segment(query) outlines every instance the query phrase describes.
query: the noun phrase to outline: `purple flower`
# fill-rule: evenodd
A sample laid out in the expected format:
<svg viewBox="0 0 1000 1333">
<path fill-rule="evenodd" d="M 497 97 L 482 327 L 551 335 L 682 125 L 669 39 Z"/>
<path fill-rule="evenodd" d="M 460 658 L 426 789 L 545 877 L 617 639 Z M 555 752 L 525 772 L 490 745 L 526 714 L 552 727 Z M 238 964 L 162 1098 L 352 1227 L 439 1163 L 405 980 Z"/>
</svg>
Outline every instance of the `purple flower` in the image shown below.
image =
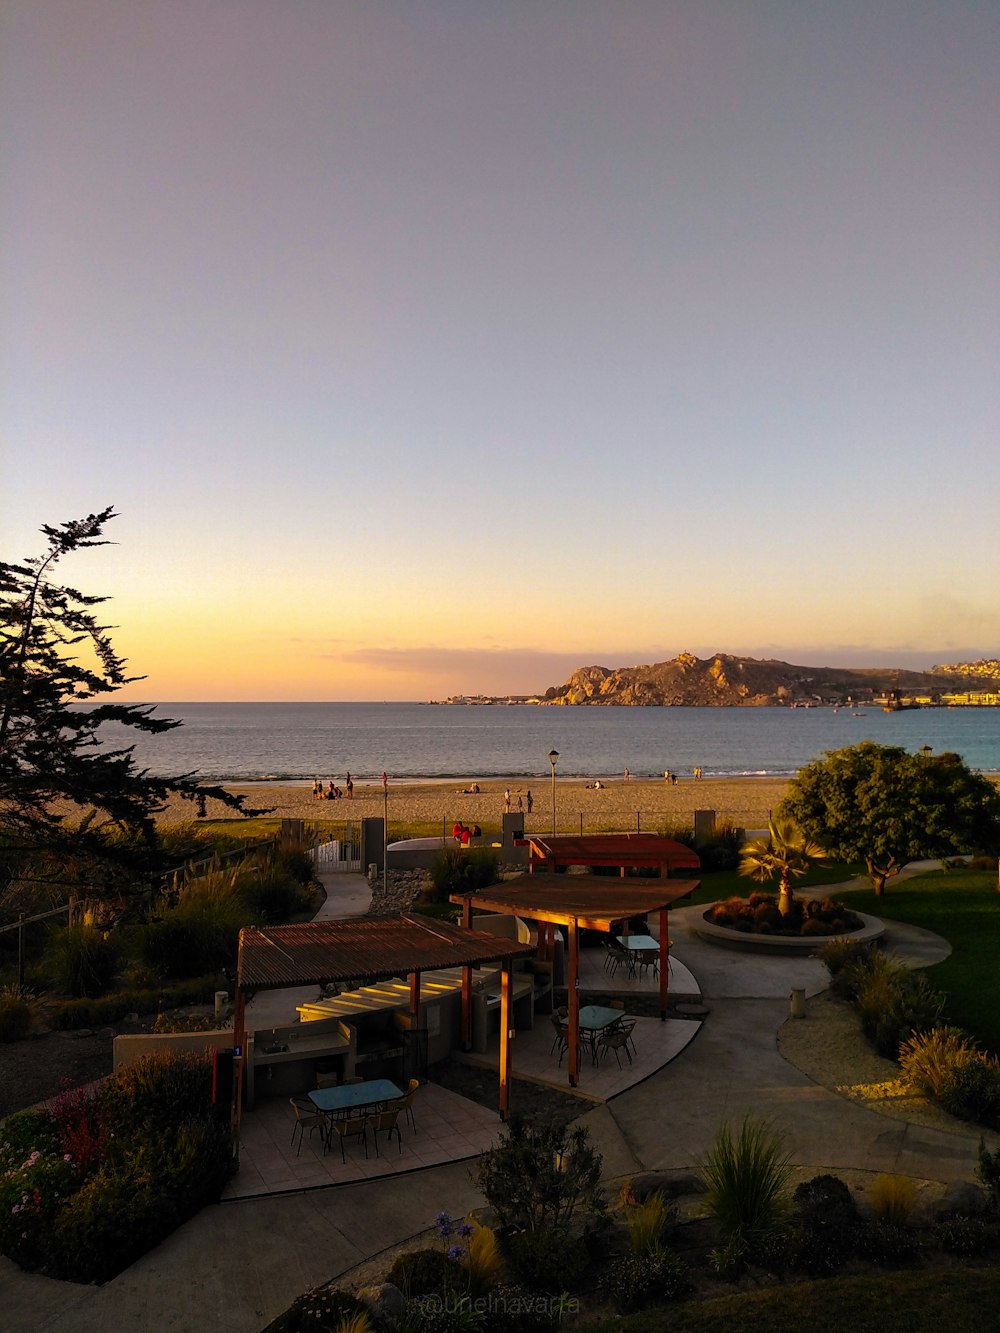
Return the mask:
<svg viewBox="0 0 1000 1333">
<path fill-rule="evenodd" d="M 472 1225 L 466 1222 L 464 1222 L 457 1227 L 456 1231 L 459 1237 L 466 1239 L 473 1235 L 474 1229 Z"/>
<path fill-rule="evenodd" d="M 458 1261 L 466 1257 L 467 1252 L 464 1246 L 457 1245 L 451 1245 L 446 1253 L 449 1260 Z"/>
</svg>

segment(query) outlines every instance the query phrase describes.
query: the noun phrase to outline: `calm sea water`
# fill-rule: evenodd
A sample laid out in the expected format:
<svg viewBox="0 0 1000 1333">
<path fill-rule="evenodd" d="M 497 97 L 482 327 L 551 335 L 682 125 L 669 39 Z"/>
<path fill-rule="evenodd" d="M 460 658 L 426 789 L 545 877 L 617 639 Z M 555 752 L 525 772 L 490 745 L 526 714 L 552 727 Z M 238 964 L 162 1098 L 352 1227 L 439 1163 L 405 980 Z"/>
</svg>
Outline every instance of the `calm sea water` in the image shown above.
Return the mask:
<svg viewBox="0 0 1000 1333">
<path fill-rule="evenodd" d="M 157 705 L 157 715 L 180 720 L 184 725 L 164 735 L 146 736 L 116 725 L 102 728 L 109 744 L 134 744 L 137 763 L 158 776 L 196 771 L 203 779 L 307 781 L 350 773 L 361 782 L 386 772 L 395 780 L 425 778 L 549 777 L 548 751 L 558 750 L 560 776 L 616 777 L 628 766 L 634 777 L 661 776 L 666 768 L 688 776 L 695 765 L 711 775 L 789 775 L 824 752 L 868 739 L 917 751 L 923 746 L 957 752 L 970 767 L 986 772 L 1000 772 L 1000 709 L 926 709 L 887 714 L 878 709 L 696 708 L 562 708 L 530 706 L 447 706 L 393 703 L 166 703 Z"/>
</svg>

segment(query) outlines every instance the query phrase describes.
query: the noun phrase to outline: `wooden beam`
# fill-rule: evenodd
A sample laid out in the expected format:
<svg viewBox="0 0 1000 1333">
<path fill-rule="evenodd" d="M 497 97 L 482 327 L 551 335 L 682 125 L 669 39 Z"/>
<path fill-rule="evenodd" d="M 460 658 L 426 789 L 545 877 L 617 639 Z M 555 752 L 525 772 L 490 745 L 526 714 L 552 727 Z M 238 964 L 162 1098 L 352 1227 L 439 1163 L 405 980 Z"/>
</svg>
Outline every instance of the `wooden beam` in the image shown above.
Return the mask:
<svg viewBox="0 0 1000 1333">
<path fill-rule="evenodd" d="M 668 914 L 667 908 L 661 908 L 659 915 L 659 939 L 660 949 L 659 972 L 659 996 L 661 1021 L 665 1021 L 667 1017 L 668 1004 L 669 940 Z"/>
<path fill-rule="evenodd" d="M 580 1059 L 579 1014 L 579 994 L 578 990 L 579 968 L 579 948 L 577 923 L 574 918 L 568 922 L 568 970 L 567 977 L 568 1035 L 567 1052 L 570 1086 L 576 1086 L 578 1079 Z"/>
<path fill-rule="evenodd" d="M 500 1119 L 507 1121 L 510 1109 L 510 1081 L 511 1077 L 510 1040 L 512 1017 L 512 994 L 511 977 L 512 967 L 510 959 L 505 959 L 501 969 L 500 1043 L 499 1078 L 499 1109 Z"/>
</svg>

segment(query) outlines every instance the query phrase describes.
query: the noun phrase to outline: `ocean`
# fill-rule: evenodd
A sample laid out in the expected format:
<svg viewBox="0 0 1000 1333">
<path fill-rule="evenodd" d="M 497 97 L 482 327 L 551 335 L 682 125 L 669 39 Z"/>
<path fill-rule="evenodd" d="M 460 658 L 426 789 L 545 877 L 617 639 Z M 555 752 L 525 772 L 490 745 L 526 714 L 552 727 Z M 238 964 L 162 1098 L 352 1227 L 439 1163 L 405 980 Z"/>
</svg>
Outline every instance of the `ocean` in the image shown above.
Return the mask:
<svg viewBox="0 0 1000 1333">
<path fill-rule="evenodd" d="M 888 713 L 876 708 L 830 708 L 542 707 L 530 705 L 438 705 L 403 703 L 165 703 L 156 705 L 156 715 L 181 721 L 181 728 L 152 737 L 112 723 L 101 729 L 108 745 L 134 744 L 137 763 L 159 777 L 193 772 L 205 780 L 312 782 L 314 777 L 342 776 L 348 771 L 361 783 L 387 772 L 395 780 L 550 776 L 548 751 L 558 750 L 560 777 L 620 777 L 626 765 L 634 777 L 660 777 L 668 769 L 686 777 L 698 765 L 706 776 L 789 775 L 824 752 L 867 740 L 918 750 L 957 752 L 972 769 L 1000 773 L 1000 709 L 925 709 Z"/>
</svg>

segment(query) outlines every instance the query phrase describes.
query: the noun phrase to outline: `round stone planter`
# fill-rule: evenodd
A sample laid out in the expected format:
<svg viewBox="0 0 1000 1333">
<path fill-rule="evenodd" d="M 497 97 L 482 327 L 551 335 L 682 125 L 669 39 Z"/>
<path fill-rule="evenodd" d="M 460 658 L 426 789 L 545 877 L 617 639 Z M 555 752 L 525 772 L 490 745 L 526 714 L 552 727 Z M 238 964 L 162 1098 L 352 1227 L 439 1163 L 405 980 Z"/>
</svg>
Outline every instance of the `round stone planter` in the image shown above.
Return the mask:
<svg viewBox="0 0 1000 1333">
<path fill-rule="evenodd" d="M 881 919 L 855 911 L 863 924 L 860 929 L 831 935 L 786 936 L 750 933 L 711 924 L 702 915 L 692 924 L 696 934 L 705 941 L 721 947 L 747 952 L 801 957 L 813 954 L 832 938 L 845 938 L 866 943 L 873 942 L 883 937 L 885 926 Z"/>
</svg>

